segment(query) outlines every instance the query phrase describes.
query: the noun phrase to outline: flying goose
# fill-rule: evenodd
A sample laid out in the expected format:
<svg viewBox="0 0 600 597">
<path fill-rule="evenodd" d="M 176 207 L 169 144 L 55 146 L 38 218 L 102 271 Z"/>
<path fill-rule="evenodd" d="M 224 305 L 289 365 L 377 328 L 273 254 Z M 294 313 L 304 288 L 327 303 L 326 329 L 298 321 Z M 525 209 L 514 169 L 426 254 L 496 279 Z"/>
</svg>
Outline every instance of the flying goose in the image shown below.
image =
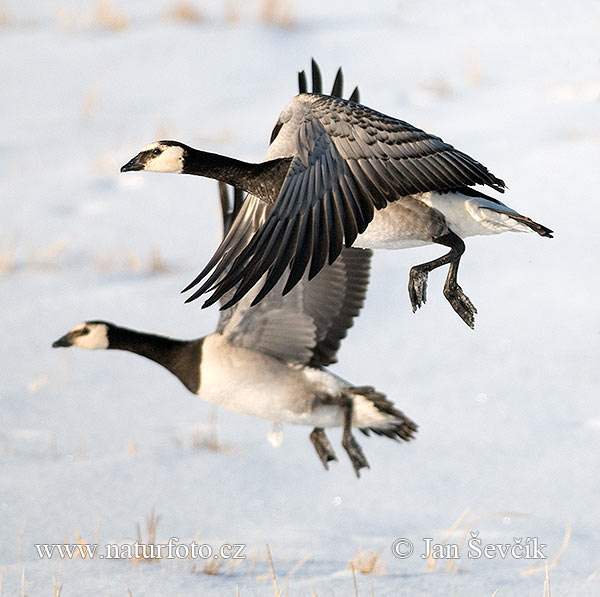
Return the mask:
<svg viewBox="0 0 600 597">
<path fill-rule="evenodd" d="M 176 376 L 190 392 L 230 410 L 268 419 L 277 424 L 296 424 L 314 426 L 310 438 L 324 466 L 328 470 L 328 461 L 338 460 L 324 430 L 329 427 L 343 427 L 342 444 L 349 456 L 357 476 L 368 463 L 352 432 L 354 426 L 367 435 L 371 432 L 399 440 L 411 440 L 418 427 L 382 394 L 371 387 L 355 387 L 327 371 L 324 367 L 334 362 L 341 342 L 362 306 L 368 285 L 371 252 L 345 247 L 334 264 L 326 267 L 309 283 L 305 277 L 289 294 L 282 298 L 281 287 L 258 305 L 251 307 L 253 296 L 250 292 L 233 307 L 222 311 L 216 332 L 198 339 L 183 340 L 137 331 L 99 320 L 81 322 L 53 343 L 53 347 L 77 347 L 89 349 L 116 349 L 130 351 L 157 362 Z M 224 209 L 224 225 L 228 216 Z"/>
<path fill-rule="evenodd" d="M 231 410 L 265 418 L 274 422 L 314 426 L 310 438 L 325 468 L 337 457 L 324 431 L 329 427 L 343 427 L 342 444 L 349 456 L 357 476 L 368 463 L 352 432 L 354 426 L 367 435 L 371 432 L 398 440 L 411 440 L 417 429 L 417 425 L 395 407 L 383 394 L 367 386 L 356 387 L 327 371 L 324 367 L 335 362 L 338 349 L 363 304 L 369 280 L 371 252 L 344 247 L 334 265 L 327 266 L 310 282 L 305 278 L 289 293 L 282 297 L 283 279 L 278 289 L 258 305 L 251 306 L 255 292 L 249 293 L 233 307 L 222 311 L 216 333 L 194 340 L 179 340 L 124 328 L 105 321 L 87 321 L 79 324 L 53 343 L 54 347 L 76 346 L 89 349 L 117 349 L 130 351 L 155 361 L 169 370 L 194 394 Z M 242 193 L 236 189 L 232 203 L 224 183 L 219 183 L 225 235 L 242 206 Z M 332 91 L 341 93 L 341 70 Z"/>
<path fill-rule="evenodd" d="M 436 243 L 450 249 L 442 257 L 411 267 L 408 287 L 413 313 L 426 302 L 428 272 L 449 263 L 449 272 L 442 292 L 466 325 L 473 328 L 476 309 L 457 283 L 458 265 L 465 250 L 464 237 L 510 231 L 533 231 L 550 238 L 553 231 L 510 208 L 498 200 L 472 187 L 479 184 L 504 193 L 505 183 L 477 161 L 436 136 L 358 103 L 358 98 L 348 99 L 306 92 L 306 84 L 278 117 L 263 163 L 250 163 L 192 148 L 177 141 L 158 141 L 148 146 L 120 169 L 194 174 L 221 180 L 251 193 L 234 225 L 202 272 L 183 291 L 189 290 L 205 278 L 204 282 L 186 301 L 190 301 L 209 291 L 215 291 L 203 306 L 210 306 L 235 287 L 235 293 L 222 307 L 231 307 L 262 279 L 264 284 L 254 300 L 255 304 L 264 298 L 284 274 L 288 277 L 282 292 L 289 292 L 309 268 L 309 280 L 338 257 L 343 247 L 399 249 Z"/>
</svg>

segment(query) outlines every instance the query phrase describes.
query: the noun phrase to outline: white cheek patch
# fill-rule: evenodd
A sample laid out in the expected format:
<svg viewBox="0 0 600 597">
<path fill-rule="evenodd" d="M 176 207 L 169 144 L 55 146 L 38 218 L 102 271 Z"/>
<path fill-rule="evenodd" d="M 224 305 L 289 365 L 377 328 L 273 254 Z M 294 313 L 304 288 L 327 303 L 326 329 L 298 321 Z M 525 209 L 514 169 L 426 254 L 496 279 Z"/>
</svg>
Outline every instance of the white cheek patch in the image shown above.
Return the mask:
<svg viewBox="0 0 600 597">
<path fill-rule="evenodd" d="M 168 146 L 162 153 L 155 157 L 150 158 L 145 165 L 145 170 L 150 171 L 158 172 L 181 173 L 183 169 L 183 148 L 175 146 Z"/>
<path fill-rule="evenodd" d="M 109 345 L 107 332 L 108 330 L 106 325 L 102 324 L 97 324 L 95 325 L 87 325 L 90 329 L 89 333 L 85 335 L 76 336 L 73 341 L 73 345 L 85 349 L 107 349 Z M 72 333 L 82 329 L 87 324 L 81 324 L 72 329 Z"/>
</svg>

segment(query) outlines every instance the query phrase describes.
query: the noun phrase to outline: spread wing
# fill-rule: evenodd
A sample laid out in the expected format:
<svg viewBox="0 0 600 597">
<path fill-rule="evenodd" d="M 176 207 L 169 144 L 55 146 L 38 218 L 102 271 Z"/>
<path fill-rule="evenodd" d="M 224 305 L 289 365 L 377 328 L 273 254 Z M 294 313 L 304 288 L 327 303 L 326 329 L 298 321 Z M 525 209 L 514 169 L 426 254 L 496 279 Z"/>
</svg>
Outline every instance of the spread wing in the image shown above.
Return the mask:
<svg viewBox="0 0 600 597">
<path fill-rule="evenodd" d="M 325 366 L 335 362 L 338 349 L 364 302 L 370 276 L 371 250 L 343 249 L 341 256 L 331 267 L 326 267 L 310 283 L 306 278 L 283 298 L 281 288 L 259 304 L 251 307 L 257 291 L 249 294 L 234 307 L 222 310 L 217 331 L 224 334 L 230 343 L 259 350 L 280 359 L 317 366 Z M 275 208 L 249 195 L 243 205 L 241 192 L 236 189 L 233 205 L 225 184 L 220 183 L 220 193 L 223 210 L 225 239 L 207 266 L 209 271 L 224 258 L 234 261 Z M 312 92 L 322 93 L 322 78 L 318 65 L 312 60 Z M 339 68 L 330 94 L 338 96 L 343 95 L 343 74 Z M 307 90 L 306 76 L 303 70 L 299 75 L 299 89 L 301 94 Z M 222 295 L 221 304 L 229 302 L 237 290 L 233 288 Z M 351 99 L 358 101 L 359 91 L 357 86 L 352 92 Z M 272 139 L 278 134 L 277 124 L 272 134 Z"/>
<path fill-rule="evenodd" d="M 221 243 L 208 265 L 215 263 L 227 255 L 228 247 L 225 242 L 229 238 L 236 247 L 240 248 L 248 244 L 255 231 L 265 220 L 272 207 L 262 202 L 252 195 L 248 195 L 244 201 L 243 192 L 238 189 L 233 190 L 234 197 L 233 202 L 229 195 L 228 186 L 224 183 L 219 183 L 219 187 L 223 216 L 223 224 L 225 239 Z M 230 302 L 235 292 L 235 288 L 224 294 L 221 299 L 222 309 L 216 331 L 222 333 L 225 327 L 232 316 L 234 309 L 225 307 L 226 302 Z"/>
<path fill-rule="evenodd" d="M 371 251 L 351 248 L 344 248 L 340 256 L 333 265 L 326 267 L 312 280 L 308 281 L 306 276 L 284 297 L 281 292 L 284 281 L 259 304 L 251 306 L 256 292 L 250 292 L 232 308 L 225 310 L 224 314 L 230 313 L 221 331 L 230 344 L 259 351 L 285 361 L 316 366 L 325 366 L 335 362 L 338 349 L 364 302 L 369 280 Z"/>
<path fill-rule="evenodd" d="M 444 191 L 476 185 L 486 185 L 502 192 L 505 185 L 484 166 L 440 139 L 406 123 L 352 102 L 331 96 L 301 95 L 292 101 L 305 103 L 305 115 L 294 136 L 293 158 L 277 199 L 265 220 L 247 242 L 229 235 L 224 242 L 227 248 L 214 258 L 188 288 L 196 284 L 214 270 L 212 274 L 188 300 L 192 300 L 212 289 L 214 293 L 202 306 L 210 306 L 234 287 L 235 292 L 223 308 L 233 305 L 264 278 L 264 283 L 254 302 L 262 300 L 291 266 L 282 292 L 287 293 L 299 282 L 310 263 L 308 278 L 314 277 L 326 263 L 333 263 L 345 244 L 348 248 L 373 218 L 374 211 L 403 196 L 430 191 Z"/>
</svg>

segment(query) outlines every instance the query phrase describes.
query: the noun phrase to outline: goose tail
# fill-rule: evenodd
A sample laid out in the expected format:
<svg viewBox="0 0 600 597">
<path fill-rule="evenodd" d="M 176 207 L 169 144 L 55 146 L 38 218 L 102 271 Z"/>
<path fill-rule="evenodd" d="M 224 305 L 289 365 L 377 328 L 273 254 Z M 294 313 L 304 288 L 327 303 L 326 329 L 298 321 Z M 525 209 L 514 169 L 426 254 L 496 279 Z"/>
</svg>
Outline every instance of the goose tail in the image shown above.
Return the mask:
<svg viewBox="0 0 600 597">
<path fill-rule="evenodd" d="M 543 237 L 553 238 L 553 231 L 542 224 L 538 223 L 531 219 L 518 213 L 509 213 L 510 217 L 515 220 L 525 225 L 538 234 Z"/>
<path fill-rule="evenodd" d="M 349 392 L 354 396 L 355 406 L 355 421 L 354 426 L 358 427 L 361 432 L 368 436 L 372 432 L 377 435 L 385 436 L 398 441 L 400 440 L 409 441 L 414 438 L 418 428 L 417 424 L 398 409 L 394 405 L 383 393 L 376 391 L 372 386 L 349 387 Z"/>
</svg>

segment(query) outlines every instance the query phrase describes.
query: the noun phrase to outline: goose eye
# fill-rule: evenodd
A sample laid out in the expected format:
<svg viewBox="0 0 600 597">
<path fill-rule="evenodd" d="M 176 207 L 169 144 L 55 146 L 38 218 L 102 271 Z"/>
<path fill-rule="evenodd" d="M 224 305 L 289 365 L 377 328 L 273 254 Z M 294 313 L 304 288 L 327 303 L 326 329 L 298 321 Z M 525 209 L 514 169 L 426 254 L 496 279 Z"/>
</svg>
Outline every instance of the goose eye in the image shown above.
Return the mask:
<svg viewBox="0 0 600 597">
<path fill-rule="evenodd" d="M 152 155 L 156 156 L 160 155 L 161 151 L 161 149 L 157 147 L 152 151 Z"/>
<path fill-rule="evenodd" d="M 90 330 L 90 329 L 86 327 L 81 330 L 80 335 L 85 335 L 89 334 Z"/>
</svg>

